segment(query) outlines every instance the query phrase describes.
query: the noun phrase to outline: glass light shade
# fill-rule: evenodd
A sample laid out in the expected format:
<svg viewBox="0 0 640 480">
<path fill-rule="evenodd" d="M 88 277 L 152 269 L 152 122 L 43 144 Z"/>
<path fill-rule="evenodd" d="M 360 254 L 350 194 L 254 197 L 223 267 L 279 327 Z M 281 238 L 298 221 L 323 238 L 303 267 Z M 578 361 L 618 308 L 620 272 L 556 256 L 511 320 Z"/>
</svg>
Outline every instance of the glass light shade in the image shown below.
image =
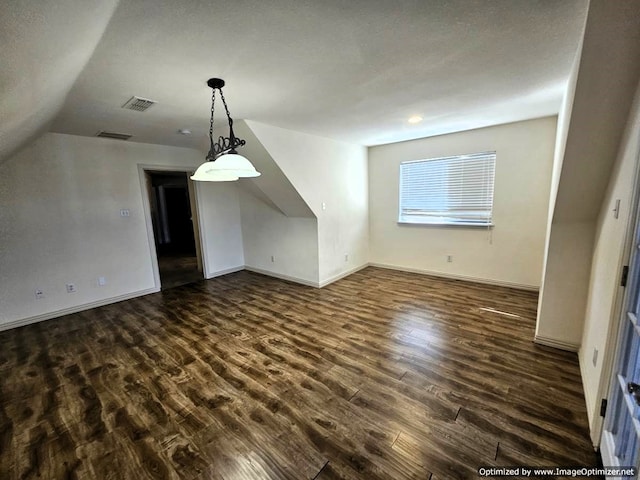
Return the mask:
<svg viewBox="0 0 640 480">
<path fill-rule="evenodd" d="M 222 155 L 212 162 L 212 166 L 211 167 L 212 171 L 229 174 L 242 178 L 257 177 L 261 175 L 255 168 L 248 159 L 236 153 L 228 153 Z"/>
<path fill-rule="evenodd" d="M 200 165 L 194 174 L 190 178 L 195 181 L 237 181 L 239 177 L 231 172 L 223 171 L 216 171 L 212 169 L 214 162 L 207 161 Z"/>
</svg>

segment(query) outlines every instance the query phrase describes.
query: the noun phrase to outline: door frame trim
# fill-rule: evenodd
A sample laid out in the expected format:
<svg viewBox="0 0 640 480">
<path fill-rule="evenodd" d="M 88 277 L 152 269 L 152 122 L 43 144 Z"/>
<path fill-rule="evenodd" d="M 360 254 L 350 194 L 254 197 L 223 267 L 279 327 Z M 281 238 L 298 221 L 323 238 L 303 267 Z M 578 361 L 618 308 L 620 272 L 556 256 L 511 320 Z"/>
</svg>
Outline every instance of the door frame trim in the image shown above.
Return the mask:
<svg viewBox="0 0 640 480">
<path fill-rule="evenodd" d="M 182 172 L 186 174 L 193 173 L 195 168 L 190 167 L 170 165 L 138 164 L 138 171 L 141 188 L 142 200 L 150 254 L 156 292 L 161 290 L 161 284 L 157 254 L 150 207 L 149 192 L 147 181 L 147 174 L 156 171 L 169 171 Z M 201 215 L 199 202 L 197 188 L 193 188 L 193 199 L 198 222 L 197 235 L 194 228 L 194 235 L 196 243 L 196 255 L 202 263 L 203 269 L 203 278 L 206 278 L 207 267 L 206 262 L 206 257 L 203 253 L 202 246 L 204 243 L 202 236 L 203 232 L 200 222 Z M 194 205 L 191 205 L 192 211 L 194 210 Z M 187 179 L 188 183 L 191 180 Z"/>
<path fill-rule="evenodd" d="M 615 448 L 613 438 L 610 432 L 603 429 L 602 435 L 600 443 L 600 448 L 601 458 L 603 465 L 610 466 L 620 466 L 618 460 L 616 456 L 612 454 Z"/>
</svg>

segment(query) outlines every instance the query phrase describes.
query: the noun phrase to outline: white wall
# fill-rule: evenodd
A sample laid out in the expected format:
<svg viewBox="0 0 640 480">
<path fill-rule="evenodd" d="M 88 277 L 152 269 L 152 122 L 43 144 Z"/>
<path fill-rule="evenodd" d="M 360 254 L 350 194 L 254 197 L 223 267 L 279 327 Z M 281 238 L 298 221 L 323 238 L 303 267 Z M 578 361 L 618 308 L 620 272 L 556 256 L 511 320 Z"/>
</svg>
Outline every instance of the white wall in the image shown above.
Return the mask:
<svg viewBox="0 0 640 480">
<path fill-rule="evenodd" d="M 51 317 L 83 307 L 155 291 L 151 252 L 143 209 L 143 194 L 137 164 L 183 167 L 196 167 L 202 160 L 201 153 L 191 149 L 170 147 L 49 133 L 44 135 L 0 166 L 0 327 Z M 236 196 L 223 200 L 236 209 L 236 219 L 226 211 L 223 216 L 216 205 L 207 205 L 200 214 L 208 245 L 205 254 L 210 264 L 227 266 L 238 262 L 242 266 L 242 245 L 236 243 L 230 261 L 223 261 L 212 251 L 222 245 L 229 247 L 235 244 L 240 223 Z M 217 237 L 226 231 L 222 224 L 237 224 L 235 236 L 226 242 Z M 222 202 L 218 194 L 203 188 L 199 189 L 206 202 L 214 197 Z M 65 290 L 65 283 L 76 283 L 78 292 L 69 294 Z M 37 301 L 33 292 L 38 288 L 44 290 L 45 298 Z M 107 285 L 98 288 L 97 281 L 99 276 L 107 277 Z M 122 208 L 130 209 L 130 217 L 120 217 Z"/>
<path fill-rule="evenodd" d="M 246 269 L 314 286 L 318 286 L 318 237 L 317 222 L 316 218 L 294 217 L 287 217 L 278 210 L 267 204 L 244 189 L 239 188 L 242 219 L 242 232 L 244 243 L 244 253 Z"/>
<path fill-rule="evenodd" d="M 568 126 L 559 132 L 558 154 L 562 155 L 561 162 L 556 161 L 556 168 L 561 168 L 557 186 L 557 195 L 550 211 L 552 218 L 548 241 L 548 254 L 539 303 L 536 342 L 577 351 L 582 338 L 590 279 L 591 266 L 598 214 L 601 210 L 640 75 L 640 62 L 635 61 L 640 55 L 640 4 L 633 0 L 619 0 L 612 9 L 612 3 L 605 0 L 591 0 L 578 62 L 574 67 L 575 85 L 569 84 L 569 98 L 573 96 L 571 109 L 564 115 L 562 124 Z"/>
<path fill-rule="evenodd" d="M 571 117 L 577 82 L 583 43 L 583 38 L 581 37 L 572 66 L 560 110 L 558 115 L 556 137 L 554 151 L 554 157 L 552 173 L 548 219 L 547 242 L 550 235 L 556 201 L 557 197 L 569 130 Z"/>
<path fill-rule="evenodd" d="M 556 117 L 521 122 L 369 148 L 370 261 L 375 264 L 430 273 L 533 288 L 539 287 L 542 266 L 556 125 Z M 487 151 L 497 151 L 494 203 L 494 229 L 481 228 L 398 225 L 398 183 L 400 162 L 405 161 Z M 447 255 L 453 255 L 453 262 L 447 264 Z"/>
<path fill-rule="evenodd" d="M 555 239 L 555 246 L 551 249 L 551 237 L 555 205 L 557 198 L 575 94 L 583 42 L 581 38 L 574 60 L 561 107 L 559 111 L 555 146 L 545 244 L 543 268 L 538 306 L 536 330 L 536 336 L 545 343 L 575 350 L 577 343 L 574 332 L 579 332 L 581 327 L 580 322 L 572 312 L 580 311 L 586 294 L 586 286 L 585 279 L 581 278 L 579 288 L 570 282 L 557 281 L 563 267 L 563 245 L 558 245 L 558 238 L 563 237 L 567 241 L 565 250 L 571 250 L 573 238 L 567 234 L 572 227 L 565 228 L 564 236 L 560 232 Z M 558 345 L 558 339 L 553 337 L 553 331 L 547 331 L 547 321 L 541 321 L 541 312 L 546 311 L 552 314 L 557 305 L 560 309 L 558 315 L 567 315 L 568 311 L 573 320 L 567 328 L 568 333 L 560 336 L 562 344 Z M 583 246 L 581 260 L 572 255 L 572 265 L 583 265 L 583 272 L 589 269 L 587 257 L 591 254 L 588 250 L 593 234 L 593 224 L 590 232 L 586 232 L 589 242 L 584 242 L 582 238 L 578 237 L 578 243 Z M 587 226 L 578 224 L 572 228 L 576 231 Z M 571 295 L 563 289 L 568 288 L 572 290 Z M 557 330 L 559 326 L 555 325 L 551 328 Z M 552 274 L 547 275 L 548 270 L 552 270 Z M 551 324 L 559 322 L 551 320 Z M 542 328 L 544 335 L 539 332 Z M 549 305 L 543 305 L 548 301 Z"/>
<path fill-rule="evenodd" d="M 598 219 L 595 237 L 582 343 L 579 354 L 590 425 L 594 444 L 598 443 L 600 433 L 599 428 L 602 420 L 599 415 L 600 399 L 605 398 L 608 387 L 608 372 L 614 351 L 608 348 L 608 339 L 615 339 L 619 316 L 619 308 L 624 289 L 619 286 L 622 266 L 627 262 L 629 253 L 625 249 L 627 232 L 633 228 L 633 186 L 638 170 L 638 159 L 640 152 L 640 85 L 639 85 L 616 163 Z M 619 217 L 615 218 L 613 212 L 616 204 L 616 200 L 620 200 Z M 592 362 L 594 349 L 598 349 L 598 360 L 594 366 Z"/>
<path fill-rule="evenodd" d="M 206 278 L 211 278 L 222 274 L 241 269 L 245 265 L 241 221 L 241 215 L 237 182 L 196 182 L 200 221 L 202 228 L 203 252 Z"/>
<path fill-rule="evenodd" d="M 535 335 L 535 341 L 542 344 L 576 352 L 580 345 L 580 338 L 583 327 L 585 307 L 588 289 L 595 222 L 553 222 L 549 240 L 543 290 L 538 307 L 538 318 Z"/>
<path fill-rule="evenodd" d="M 368 225 L 367 152 L 365 147 L 360 146 L 253 122 L 245 122 L 284 173 L 317 218 L 318 250 L 318 284 L 323 285 L 365 265 L 368 260 Z"/>
</svg>

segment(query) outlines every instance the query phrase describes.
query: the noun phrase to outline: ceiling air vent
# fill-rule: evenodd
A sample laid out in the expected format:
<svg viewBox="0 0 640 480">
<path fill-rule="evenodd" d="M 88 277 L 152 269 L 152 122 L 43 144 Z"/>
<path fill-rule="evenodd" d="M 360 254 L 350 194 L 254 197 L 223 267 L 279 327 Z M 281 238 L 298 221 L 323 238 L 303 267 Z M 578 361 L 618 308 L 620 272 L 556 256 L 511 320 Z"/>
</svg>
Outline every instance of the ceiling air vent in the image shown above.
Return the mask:
<svg viewBox="0 0 640 480">
<path fill-rule="evenodd" d="M 140 112 L 144 112 L 156 103 L 155 101 L 135 96 L 133 96 L 121 107 L 123 108 Z"/>
<path fill-rule="evenodd" d="M 133 136 L 129 134 L 118 133 L 105 131 L 101 131 L 96 134 L 97 138 L 98 137 L 114 139 L 121 140 L 127 140 Z"/>
</svg>

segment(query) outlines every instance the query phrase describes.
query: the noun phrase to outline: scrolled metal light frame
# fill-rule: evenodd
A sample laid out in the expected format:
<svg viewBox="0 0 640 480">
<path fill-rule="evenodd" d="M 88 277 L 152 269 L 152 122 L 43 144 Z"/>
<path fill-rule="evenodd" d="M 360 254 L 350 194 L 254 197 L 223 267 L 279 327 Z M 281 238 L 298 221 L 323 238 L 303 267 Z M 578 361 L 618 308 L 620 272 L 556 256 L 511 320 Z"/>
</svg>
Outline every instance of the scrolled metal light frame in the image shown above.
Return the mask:
<svg viewBox="0 0 640 480">
<path fill-rule="evenodd" d="M 213 161 L 222 155 L 227 153 L 236 154 L 236 149 L 246 144 L 246 141 L 235 136 L 233 128 L 233 120 L 230 114 L 222 89 L 225 85 L 225 80 L 218 78 L 212 78 L 208 80 L 207 84 L 212 90 L 212 99 L 210 125 L 209 133 L 210 145 L 210 149 L 206 157 L 206 161 Z M 215 102 L 216 90 L 218 91 L 224 106 L 229 128 L 229 137 L 219 136 L 217 142 L 214 142 L 213 137 Z"/>
</svg>

